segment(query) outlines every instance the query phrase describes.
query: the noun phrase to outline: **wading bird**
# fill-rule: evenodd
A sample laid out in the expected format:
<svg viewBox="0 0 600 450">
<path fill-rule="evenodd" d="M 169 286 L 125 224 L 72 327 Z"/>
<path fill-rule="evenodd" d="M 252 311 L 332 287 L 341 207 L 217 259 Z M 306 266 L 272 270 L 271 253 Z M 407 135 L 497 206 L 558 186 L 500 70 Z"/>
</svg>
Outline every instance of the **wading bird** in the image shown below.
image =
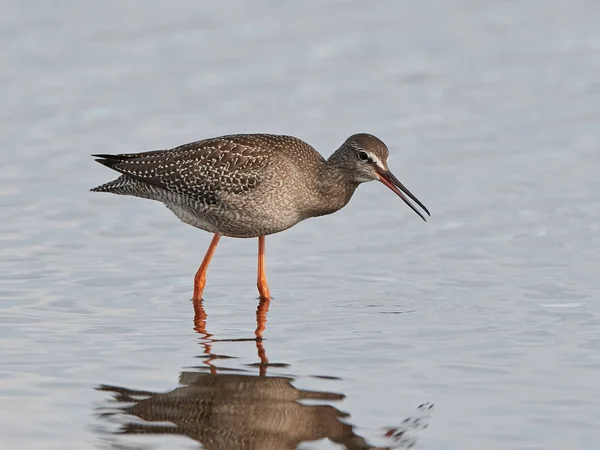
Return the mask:
<svg viewBox="0 0 600 450">
<path fill-rule="evenodd" d="M 190 143 L 171 149 L 119 155 L 99 154 L 94 156 L 98 162 L 120 173 L 117 179 L 92 189 L 92 191 L 134 196 L 160 201 L 183 222 L 215 234 L 195 277 L 193 301 L 201 301 L 208 266 L 221 236 L 244 238 L 258 238 L 258 269 L 257 286 L 261 298 L 270 299 L 270 294 L 265 273 L 265 236 L 286 230 L 304 219 L 331 214 L 345 206 L 361 183 L 377 180 L 393 191 L 425 221 L 425 217 L 408 199 L 414 202 L 429 216 L 429 211 L 390 171 L 387 166 L 388 148 L 381 140 L 371 134 L 356 134 L 349 137 L 327 160 L 310 145 L 292 136 L 264 134 L 239 134 L 212 138 Z"/>
</svg>

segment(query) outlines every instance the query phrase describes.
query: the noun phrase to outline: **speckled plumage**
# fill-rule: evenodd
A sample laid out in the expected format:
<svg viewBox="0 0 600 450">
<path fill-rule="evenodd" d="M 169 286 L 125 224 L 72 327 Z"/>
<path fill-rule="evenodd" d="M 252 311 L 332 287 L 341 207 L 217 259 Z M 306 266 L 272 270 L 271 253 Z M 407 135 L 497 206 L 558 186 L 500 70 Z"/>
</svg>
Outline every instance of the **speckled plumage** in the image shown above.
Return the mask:
<svg viewBox="0 0 600 450">
<path fill-rule="evenodd" d="M 359 183 L 365 180 L 347 176 L 352 167 L 344 166 L 344 155 L 354 147 L 368 147 L 383 161 L 387 160 L 388 153 L 384 143 L 372 135 L 353 135 L 326 161 L 313 147 L 301 140 L 291 136 L 263 134 L 242 134 L 217 137 L 186 144 L 172 149 L 120 155 L 97 155 L 97 161 L 123 174 L 118 179 L 92 189 L 92 191 L 129 195 L 161 201 L 184 222 L 207 231 L 231 237 L 251 238 L 280 232 L 307 218 L 333 213 L 347 204 Z"/>
<path fill-rule="evenodd" d="M 258 237 L 258 255 L 257 286 L 261 299 L 270 299 L 265 271 L 265 236 L 282 231 L 305 219 L 332 213 L 347 205 L 359 183 L 377 180 L 387 186 L 425 221 L 425 217 L 408 199 L 412 199 L 429 215 L 427 208 L 388 170 L 387 161 L 389 153 L 385 144 L 375 136 L 368 134 L 356 134 L 351 136 L 326 160 L 310 145 L 292 136 L 264 134 L 237 134 L 218 137 L 190 143 L 168 150 L 159 150 L 134 154 L 96 155 L 97 161 L 121 173 L 119 178 L 91 190 L 133 196 L 161 201 L 182 221 L 198 228 L 215 233 L 194 279 L 193 301 L 201 302 L 206 280 L 207 269 L 221 236 L 245 238 Z"/>
</svg>

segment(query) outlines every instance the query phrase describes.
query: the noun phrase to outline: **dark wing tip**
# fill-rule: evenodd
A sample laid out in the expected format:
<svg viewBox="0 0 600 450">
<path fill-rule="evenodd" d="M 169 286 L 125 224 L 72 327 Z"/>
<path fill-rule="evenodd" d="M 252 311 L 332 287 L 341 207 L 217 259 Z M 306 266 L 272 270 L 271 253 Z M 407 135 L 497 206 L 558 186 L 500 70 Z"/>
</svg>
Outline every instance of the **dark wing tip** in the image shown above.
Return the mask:
<svg viewBox="0 0 600 450">
<path fill-rule="evenodd" d="M 132 156 L 119 154 L 115 155 L 111 154 L 92 154 L 91 156 L 95 158 L 95 161 L 106 166 L 110 168 L 114 168 L 114 166 L 121 162 L 125 161 L 132 158 Z"/>
<path fill-rule="evenodd" d="M 91 156 L 96 158 L 109 159 L 120 159 L 118 160 L 124 159 L 122 155 L 104 154 L 93 154 L 89 156 Z"/>
<path fill-rule="evenodd" d="M 115 168 L 113 167 L 122 161 L 115 159 L 106 159 L 96 158 L 95 161 L 105 166 L 111 168 Z M 93 155 L 91 156 L 95 156 L 97 155 Z"/>
</svg>

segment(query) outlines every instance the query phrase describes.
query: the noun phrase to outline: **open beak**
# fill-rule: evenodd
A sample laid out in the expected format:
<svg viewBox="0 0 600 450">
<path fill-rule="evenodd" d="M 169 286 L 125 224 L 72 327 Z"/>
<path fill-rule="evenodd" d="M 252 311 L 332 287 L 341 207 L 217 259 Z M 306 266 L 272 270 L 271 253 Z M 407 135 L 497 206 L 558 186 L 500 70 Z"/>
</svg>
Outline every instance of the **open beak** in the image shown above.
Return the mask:
<svg viewBox="0 0 600 450">
<path fill-rule="evenodd" d="M 389 170 L 382 171 L 384 170 L 377 169 L 378 176 L 380 181 L 395 193 L 417 214 L 425 221 L 427 221 L 425 217 L 413 204 L 408 201 L 407 196 L 425 211 L 429 217 L 431 215 L 428 210 Z"/>
</svg>

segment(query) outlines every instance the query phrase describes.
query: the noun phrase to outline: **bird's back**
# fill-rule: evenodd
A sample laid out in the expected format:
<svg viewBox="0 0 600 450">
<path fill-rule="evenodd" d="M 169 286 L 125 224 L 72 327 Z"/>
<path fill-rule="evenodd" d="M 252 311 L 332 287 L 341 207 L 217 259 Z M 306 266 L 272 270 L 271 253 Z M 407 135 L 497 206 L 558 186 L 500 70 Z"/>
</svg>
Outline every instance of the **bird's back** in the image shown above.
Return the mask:
<svg viewBox="0 0 600 450">
<path fill-rule="evenodd" d="M 287 228 L 297 222 L 294 211 L 289 211 L 291 193 L 286 191 L 286 177 L 295 176 L 298 168 L 314 172 L 325 160 L 313 147 L 301 140 L 291 136 L 264 134 L 239 134 L 218 137 L 194 142 L 171 149 L 129 154 L 110 155 L 106 154 L 96 155 L 98 162 L 122 174 L 118 179 L 92 189 L 91 191 L 130 195 L 162 201 L 183 221 L 208 231 L 232 235 L 237 233 L 225 222 L 242 221 L 246 216 L 248 224 L 241 224 L 240 236 L 252 234 L 247 228 L 254 225 L 258 233 Z M 250 211 L 258 210 L 268 204 L 271 211 L 277 203 L 281 205 L 276 217 L 265 210 L 262 215 Z M 263 223 L 270 220 L 271 225 Z"/>
</svg>

